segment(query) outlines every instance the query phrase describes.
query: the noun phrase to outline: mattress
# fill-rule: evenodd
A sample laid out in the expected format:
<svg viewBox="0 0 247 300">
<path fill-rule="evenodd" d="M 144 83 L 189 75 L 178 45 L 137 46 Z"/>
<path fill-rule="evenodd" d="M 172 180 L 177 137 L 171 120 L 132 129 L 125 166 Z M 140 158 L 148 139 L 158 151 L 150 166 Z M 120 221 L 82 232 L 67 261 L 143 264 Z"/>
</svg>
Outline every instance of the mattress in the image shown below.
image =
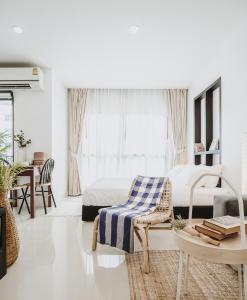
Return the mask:
<svg viewBox="0 0 247 300">
<path fill-rule="evenodd" d="M 127 201 L 129 192 L 133 179 L 123 178 L 116 178 L 112 179 L 108 178 L 109 179 L 100 179 L 85 189 L 83 196 L 83 205 L 88 206 L 111 206 L 116 205 L 123 204 Z M 213 188 L 207 188 L 201 187 L 195 189 L 194 196 L 194 206 L 213 206 L 214 197 L 217 195 L 229 195 L 229 193 L 226 189 L 217 187 Z M 172 195 L 173 206 L 178 207 L 188 207 L 190 199 L 189 200 L 190 190 L 188 186 L 180 187 L 176 187 L 176 184 L 173 184 Z"/>
<path fill-rule="evenodd" d="M 111 206 L 115 205 L 124 204 L 128 199 L 128 195 L 133 179 L 123 178 L 107 178 L 105 179 L 100 179 L 85 189 L 83 195 L 82 199 L 83 201 L 83 205 L 90 206 Z"/>
</svg>

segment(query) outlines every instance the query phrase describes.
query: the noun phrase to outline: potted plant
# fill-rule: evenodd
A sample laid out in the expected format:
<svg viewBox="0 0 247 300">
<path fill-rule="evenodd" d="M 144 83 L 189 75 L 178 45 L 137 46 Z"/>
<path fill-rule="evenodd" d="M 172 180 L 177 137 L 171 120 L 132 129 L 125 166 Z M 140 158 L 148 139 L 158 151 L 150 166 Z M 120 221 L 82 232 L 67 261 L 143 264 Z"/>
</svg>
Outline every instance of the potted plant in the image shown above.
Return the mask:
<svg viewBox="0 0 247 300">
<path fill-rule="evenodd" d="M 16 164 L 11 165 L 6 163 L 4 159 L 6 152 L 10 146 L 7 142 L 8 138 L 8 134 L 5 132 L 0 132 L 0 207 L 6 208 L 6 235 L 7 267 L 14 263 L 18 256 L 19 252 L 19 238 L 14 216 L 8 199 L 8 195 L 9 191 L 15 183 L 18 175 L 23 169 L 22 165 Z"/>
<path fill-rule="evenodd" d="M 23 130 L 19 130 L 21 131 L 15 135 L 14 136 L 14 140 L 16 143 L 19 149 L 18 157 L 18 161 L 22 163 L 27 161 L 26 153 L 26 150 L 28 145 L 31 144 L 31 139 L 26 139 L 24 134 Z"/>
</svg>

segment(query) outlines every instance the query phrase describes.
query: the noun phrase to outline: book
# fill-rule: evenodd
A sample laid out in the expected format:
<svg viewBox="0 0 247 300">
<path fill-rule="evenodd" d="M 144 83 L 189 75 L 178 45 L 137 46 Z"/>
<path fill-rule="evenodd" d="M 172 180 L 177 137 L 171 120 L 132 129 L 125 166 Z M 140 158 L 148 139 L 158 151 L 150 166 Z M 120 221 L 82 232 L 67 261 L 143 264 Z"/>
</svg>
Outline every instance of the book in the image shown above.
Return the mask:
<svg viewBox="0 0 247 300">
<path fill-rule="evenodd" d="M 226 238 L 235 236 L 238 233 L 225 234 L 223 233 L 208 227 L 202 224 L 197 224 L 196 226 L 195 224 L 195 229 L 199 232 L 203 234 L 213 238 L 217 240 L 222 240 Z"/>
<path fill-rule="evenodd" d="M 208 219 L 203 221 L 203 225 L 204 225 L 210 228 L 218 231 L 224 234 L 228 234 L 235 233 L 240 231 L 240 219 L 237 217 L 233 217 L 228 215 L 226 216 L 221 217 L 217 217 L 210 219 Z M 247 230 L 247 221 L 245 221 L 245 230 Z"/>
</svg>

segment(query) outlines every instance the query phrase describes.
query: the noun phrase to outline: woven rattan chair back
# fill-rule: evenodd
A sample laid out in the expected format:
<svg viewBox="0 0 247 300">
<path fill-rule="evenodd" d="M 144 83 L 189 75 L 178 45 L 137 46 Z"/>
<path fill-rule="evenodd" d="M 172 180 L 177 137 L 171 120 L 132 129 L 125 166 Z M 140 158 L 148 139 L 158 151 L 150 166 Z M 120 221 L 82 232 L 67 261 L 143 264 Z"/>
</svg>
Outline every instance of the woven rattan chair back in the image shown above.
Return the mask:
<svg viewBox="0 0 247 300">
<path fill-rule="evenodd" d="M 160 202 L 155 211 L 160 211 L 166 213 L 164 214 L 169 214 L 170 211 L 171 213 L 172 207 L 172 186 L 170 181 L 168 179 L 165 184 L 164 190 L 161 197 Z M 135 180 L 133 180 L 128 196 L 130 197 L 132 191 L 135 185 Z"/>
<path fill-rule="evenodd" d="M 49 158 L 45 163 L 41 171 L 39 185 L 43 185 L 46 184 L 51 183 L 51 177 L 54 167 L 54 160 L 51 158 Z"/>
</svg>

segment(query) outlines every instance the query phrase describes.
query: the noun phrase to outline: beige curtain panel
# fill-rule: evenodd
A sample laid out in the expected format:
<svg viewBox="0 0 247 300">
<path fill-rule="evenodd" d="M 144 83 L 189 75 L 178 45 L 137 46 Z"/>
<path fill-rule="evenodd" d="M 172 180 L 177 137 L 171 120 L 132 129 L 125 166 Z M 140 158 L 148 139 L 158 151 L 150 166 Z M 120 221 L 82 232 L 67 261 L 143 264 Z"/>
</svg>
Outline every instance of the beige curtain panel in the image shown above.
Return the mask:
<svg viewBox="0 0 247 300">
<path fill-rule="evenodd" d="M 171 89 L 169 90 L 165 90 L 165 96 L 167 108 L 168 118 L 168 136 L 170 140 L 170 146 L 171 146 L 169 150 L 170 156 L 168 160 L 169 169 L 178 164 L 185 164 L 187 159 L 187 89 Z"/>
<path fill-rule="evenodd" d="M 82 132 L 84 124 L 86 104 L 88 91 L 87 89 L 68 89 L 69 113 L 69 167 L 68 190 L 68 194 L 71 196 L 76 196 L 81 194 L 80 175 L 78 163 L 79 152 L 81 143 Z"/>
</svg>

